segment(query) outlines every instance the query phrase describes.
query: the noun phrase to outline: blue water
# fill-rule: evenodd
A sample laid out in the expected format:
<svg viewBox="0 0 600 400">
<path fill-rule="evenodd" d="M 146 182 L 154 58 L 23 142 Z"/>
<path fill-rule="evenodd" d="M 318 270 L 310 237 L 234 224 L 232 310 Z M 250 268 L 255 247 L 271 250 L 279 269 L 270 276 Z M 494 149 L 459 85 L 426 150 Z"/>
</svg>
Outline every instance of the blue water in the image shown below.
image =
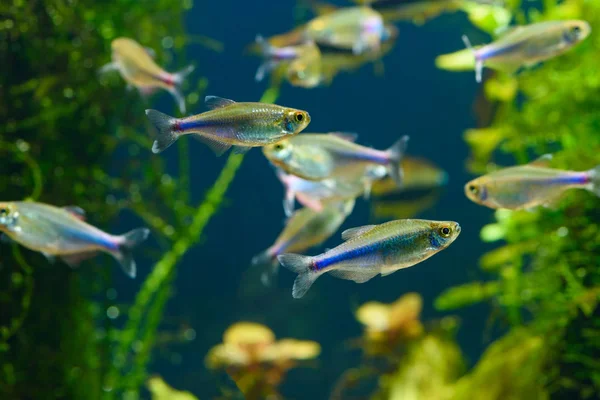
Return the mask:
<svg viewBox="0 0 600 400">
<path fill-rule="evenodd" d="M 260 322 L 270 327 L 277 336 L 314 340 L 321 344 L 323 350 L 315 368 L 292 370 L 282 388 L 284 395 L 299 399 L 326 399 L 338 376 L 346 369 L 358 364 L 360 352 L 346 348 L 346 340 L 361 335 L 361 328 L 352 314 L 361 303 L 372 300 L 390 302 L 407 292 L 416 291 L 424 297 L 423 321 L 429 321 L 445 315 L 434 310 L 433 301 L 445 288 L 484 276 L 477 267 L 478 258 L 487 247 L 478 239 L 481 226 L 491 220 L 491 212 L 468 201 L 463 193 L 463 185 L 470 177 L 465 169 L 468 149 L 462 138 L 464 130 L 475 126 L 473 105 L 478 88 L 473 73 L 449 73 L 435 68 L 434 57 L 462 48 L 461 34 L 468 33 L 473 41 L 480 40 L 461 13 L 441 17 L 419 27 L 408 24 L 399 24 L 399 36 L 395 48 L 384 58 L 385 74 L 377 77 L 369 64 L 354 73 L 338 75 L 331 86 L 309 90 L 285 86 L 277 103 L 309 111 L 313 120 L 306 132 L 350 131 L 359 133 L 359 143 L 386 149 L 403 134 L 410 135 L 408 154 L 428 158 L 448 172 L 450 181 L 437 205 L 419 216 L 428 219 L 459 221 L 463 232 L 452 246 L 422 264 L 364 284 L 325 277 L 318 280 L 304 299 L 293 300 L 291 293 L 294 274 L 282 270 L 276 289 L 265 292 L 249 270 L 251 257 L 269 246 L 281 230 L 284 218 L 282 205 L 283 189 L 259 149 L 249 152 L 227 196 L 228 201 L 210 223 L 200 244 L 187 253 L 178 268 L 174 294 L 168 305 L 167 318 L 185 322 L 197 331 L 197 338 L 190 344 L 169 349 L 169 353 L 158 354 L 149 372 L 161 374 L 173 387 L 189 390 L 202 399 L 214 395 L 216 388 L 212 374 L 204 368 L 204 356 L 210 347 L 220 342 L 223 331 L 232 323 L 243 320 Z M 224 43 L 224 52 L 217 53 L 196 45 L 187 48 L 187 58 L 198 66 L 194 77 L 205 76 L 210 81 L 207 93 L 240 101 L 258 101 L 267 84 L 255 83 L 253 77 L 260 60 L 243 55 L 243 49 L 258 33 L 268 36 L 287 31 L 294 26 L 294 2 L 290 0 L 254 2 L 229 0 L 218 2 L 198 2 L 186 18 L 189 34 L 208 35 Z M 470 363 L 476 360 L 491 335 L 486 329 L 487 306 L 477 306 L 457 312 L 461 319 L 458 340 Z M 216 158 L 207 147 L 195 141 L 190 141 L 194 202 L 200 202 L 222 167 L 227 157 Z M 341 229 L 368 224 L 368 203 L 360 199 L 353 213 Z M 167 110 L 173 107 L 169 95 L 154 100 L 154 107 Z M 175 165 L 178 151 L 172 150 L 161 154 Z M 339 232 L 322 247 L 332 247 L 340 243 Z M 189 113 L 206 111 L 199 103 Z"/>
</svg>

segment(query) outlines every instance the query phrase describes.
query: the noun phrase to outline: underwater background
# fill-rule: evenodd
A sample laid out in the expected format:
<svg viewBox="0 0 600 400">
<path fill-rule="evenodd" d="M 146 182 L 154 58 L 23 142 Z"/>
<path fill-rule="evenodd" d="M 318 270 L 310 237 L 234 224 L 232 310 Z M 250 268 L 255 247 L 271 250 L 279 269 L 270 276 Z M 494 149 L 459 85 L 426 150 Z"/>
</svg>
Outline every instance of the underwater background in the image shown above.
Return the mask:
<svg viewBox="0 0 600 400">
<path fill-rule="evenodd" d="M 393 48 L 378 61 L 338 74 L 329 85 L 308 89 L 253 79 L 260 60 L 248 50 L 258 33 L 267 37 L 287 31 L 313 17 L 310 6 L 292 0 L 252 2 L 158 1 L 148 4 L 122 0 L 98 4 L 82 1 L 9 2 L 0 6 L 0 150 L 3 158 L 0 185 L 4 201 L 30 199 L 60 206 L 74 204 L 86 209 L 89 221 L 109 232 L 120 233 L 141 225 L 152 229 L 150 240 L 135 251 L 138 273 L 135 281 L 128 278 L 104 255 L 75 269 L 15 245 L 3 244 L 0 255 L 0 399 L 176 398 L 174 393 L 160 397 L 147 380 L 158 375 L 173 388 L 188 391 L 198 398 L 243 398 L 227 374 L 205 360 L 211 348 L 223 341 L 223 332 L 240 320 L 269 326 L 276 337 L 315 341 L 321 354 L 277 379 L 277 391 L 245 392 L 252 384 L 228 371 L 248 398 L 327 399 L 345 371 L 372 363 L 375 369 L 353 395 L 343 394 L 336 398 L 478 398 L 487 399 L 598 398 L 600 375 L 597 314 L 599 235 L 596 223 L 598 199 L 587 193 L 570 194 L 556 209 L 502 213 L 474 204 L 464 195 L 464 183 L 488 171 L 488 164 L 518 165 L 547 152 L 559 152 L 557 168 L 584 170 L 600 163 L 596 131 L 600 126 L 597 64 L 600 41 L 595 34 L 571 53 L 517 75 L 492 72 L 486 76 L 500 88 L 495 91 L 475 82 L 473 70 L 460 73 L 436 68 L 436 57 L 463 49 L 463 33 L 474 43 L 489 43 L 495 31 L 478 29 L 463 11 L 445 13 L 424 23 L 401 21 Z M 312 121 L 306 132 L 356 131 L 361 144 L 384 150 L 403 135 L 410 135 L 407 154 L 428 159 L 449 175 L 433 206 L 420 212 L 417 218 L 459 221 L 463 232 L 454 244 L 422 264 L 361 284 L 323 277 L 302 300 L 291 297 L 294 274 L 282 269 L 272 287 L 262 285 L 258 266 L 251 266 L 251 258 L 272 244 L 284 225 L 283 188 L 261 150 L 218 158 L 203 144 L 185 137 L 162 155 L 150 153 L 154 132 L 143 112 L 150 107 L 178 116 L 173 100 L 165 91 L 146 98 L 127 88 L 118 76 L 98 76 L 97 69 L 110 61 L 110 41 L 121 36 L 131 37 L 156 51 L 159 64 L 172 72 L 192 63 L 196 68 L 183 85 L 189 115 L 207 111 L 201 99 L 208 94 L 245 102 L 264 100 L 310 112 Z M 358 338 L 367 336 L 355 313 L 370 300 L 388 304 L 413 291 L 421 296 L 424 333 L 373 361 Z M 536 18 L 585 18 L 600 32 L 600 6 L 592 0 L 544 1 L 534 2 L 506 1 L 513 23 L 524 23 Z M 395 395 L 390 387 L 402 380 L 402 370 L 417 364 L 411 352 L 429 354 L 420 346 L 432 337 L 440 337 L 439 364 L 424 375 L 444 375 L 440 391 Z M 334 236 L 307 254 L 317 254 L 340 243 L 341 230 L 376 222 L 368 199 L 358 198 L 354 210 Z M 485 260 L 481 257 L 496 249 L 509 249 Z M 555 233 L 566 226 L 572 236 Z"/>
</svg>

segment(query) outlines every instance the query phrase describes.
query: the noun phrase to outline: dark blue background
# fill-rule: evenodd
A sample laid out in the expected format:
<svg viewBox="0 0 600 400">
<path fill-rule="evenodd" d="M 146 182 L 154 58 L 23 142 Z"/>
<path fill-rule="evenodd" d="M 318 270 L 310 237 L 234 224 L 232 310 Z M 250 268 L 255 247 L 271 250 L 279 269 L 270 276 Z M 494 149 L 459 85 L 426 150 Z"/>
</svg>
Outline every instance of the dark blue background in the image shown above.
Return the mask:
<svg viewBox="0 0 600 400">
<path fill-rule="evenodd" d="M 215 394 L 215 383 L 212 374 L 204 368 L 204 356 L 210 347 L 220 342 L 222 333 L 230 324 L 240 320 L 260 321 L 273 329 L 277 337 L 292 337 L 318 341 L 324 348 L 315 369 L 297 370 L 291 373 L 283 387 L 284 395 L 298 399 L 325 399 L 342 371 L 359 363 L 359 353 L 346 347 L 345 340 L 361 335 L 361 328 L 352 314 L 358 305 L 371 300 L 390 302 L 407 292 L 416 291 L 424 297 L 423 321 L 443 316 L 433 309 L 433 301 L 445 288 L 482 277 L 477 267 L 477 259 L 486 249 L 479 239 L 479 228 L 491 219 L 491 212 L 468 201 L 463 194 L 463 185 L 470 177 L 464 169 L 469 149 L 462 139 L 463 131 L 474 126 L 473 104 L 477 88 L 473 73 L 452 73 L 435 69 L 435 56 L 462 48 L 461 34 L 474 32 L 462 13 L 441 17 L 422 26 L 400 24 L 396 47 L 384 58 L 385 76 L 375 76 L 372 65 L 365 65 L 356 73 L 338 75 L 331 86 L 310 90 L 285 86 L 277 103 L 309 111 L 313 120 L 306 132 L 351 131 L 359 133 L 359 143 L 385 149 L 403 134 L 410 135 L 409 154 L 428 158 L 448 172 L 450 178 L 448 187 L 435 207 L 423 214 L 421 218 L 458 221 L 462 227 L 462 234 L 450 248 L 419 265 L 361 285 L 328 277 L 320 278 L 305 298 L 295 301 L 291 296 L 293 274 L 282 270 L 277 289 L 264 291 L 249 267 L 250 258 L 272 243 L 282 228 L 284 216 L 281 204 L 284 191 L 259 150 L 249 152 L 228 194 L 228 201 L 207 227 L 203 241 L 187 254 L 179 266 L 174 295 L 168 305 L 167 316 L 186 321 L 197 331 L 197 338 L 192 343 L 173 350 L 182 354 L 181 363 L 172 364 L 169 357 L 157 356 L 150 371 L 159 373 L 174 387 L 191 391 L 203 399 Z M 224 1 L 198 2 L 188 15 L 186 22 L 189 34 L 210 36 L 224 43 L 224 52 L 217 53 L 196 45 L 188 47 L 187 58 L 198 66 L 193 79 L 204 76 L 209 80 L 208 94 L 244 101 L 258 101 L 267 83 L 257 84 L 253 79 L 259 60 L 244 55 L 244 48 L 258 33 L 268 36 L 290 30 L 294 25 L 294 1 Z M 458 339 L 471 364 L 478 357 L 488 339 L 485 329 L 489 310 L 483 305 L 460 311 L 461 323 Z M 227 157 L 216 158 L 208 148 L 191 140 L 193 201 L 200 202 L 222 167 Z M 342 229 L 368 224 L 368 204 L 361 199 Z M 332 247 L 340 243 L 339 232 L 323 247 Z M 174 149 L 161 155 L 175 162 L 178 153 Z M 171 108 L 170 98 L 162 97 L 154 101 Z M 207 110 L 200 104 L 188 112 L 197 113 Z"/>
</svg>

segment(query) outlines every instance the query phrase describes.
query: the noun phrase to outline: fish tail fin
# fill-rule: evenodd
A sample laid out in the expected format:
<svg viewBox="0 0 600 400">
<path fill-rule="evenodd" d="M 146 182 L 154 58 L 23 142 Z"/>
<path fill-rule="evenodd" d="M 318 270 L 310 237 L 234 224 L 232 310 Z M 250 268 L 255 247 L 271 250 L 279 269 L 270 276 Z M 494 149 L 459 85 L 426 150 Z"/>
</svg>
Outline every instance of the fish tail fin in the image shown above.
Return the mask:
<svg viewBox="0 0 600 400">
<path fill-rule="evenodd" d="M 263 80 L 266 74 L 273 70 L 279 63 L 275 60 L 272 59 L 274 51 L 274 47 L 265 40 L 261 35 L 257 35 L 255 41 L 258 47 L 261 54 L 265 59 L 260 65 L 257 70 L 255 75 L 255 79 L 258 83 Z"/>
<path fill-rule="evenodd" d="M 597 196 L 599 196 L 600 198 L 600 165 L 599 165 L 588 171 L 588 174 L 590 178 L 590 182 L 586 188 Z"/>
<path fill-rule="evenodd" d="M 171 78 L 174 84 L 170 87 L 169 91 L 174 98 L 179 108 L 181 113 L 185 113 L 186 109 L 185 104 L 185 99 L 182 93 L 180 88 L 184 81 L 186 77 L 194 71 L 195 67 L 194 65 L 188 65 L 187 67 L 177 72 L 172 74 Z"/>
<path fill-rule="evenodd" d="M 395 142 L 387 151 L 389 158 L 389 168 L 388 166 L 389 173 L 392 178 L 398 186 L 401 186 L 403 178 L 403 170 L 401 166 L 401 162 L 405 154 L 409 137 L 410 136 L 405 135 Z"/>
<path fill-rule="evenodd" d="M 136 264 L 132 254 L 132 249 L 147 239 L 150 232 L 148 228 L 137 228 L 120 236 L 120 243 L 118 252 L 115 253 L 115 257 L 119 262 L 124 272 L 131 278 L 135 278 L 136 274 Z"/>
<path fill-rule="evenodd" d="M 276 253 L 272 252 L 270 248 L 266 250 L 253 257 L 251 262 L 253 266 L 259 266 L 264 269 L 261 275 L 261 281 L 264 286 L 271 286 L 277 275 L 279 264 L 276 258 Z"/>
<path fill-rule="evenodd" d="M 294 254 L 283 254 L 276 257 L 282 266 L 290 270 L 290 271 L 298 273 L 293 286 L 292 294 L 294 298 L 302 298 L 317 278 L 318 278 L 319 274 L 314 272 L 310 269 L 313 263 L 313 257 Z"/>
<path fill-rule="evenodd" d="M 104 65 L 96 71 L 98 75 L 103 75 L 119 70 L 119 64 L 114 62 L 111 62 Z"/>
<path fill-rule="evenodd" d="M 462 35 L 462 39 L 465 45 L 473 54 L 475 61 L 475 66 L 476 80 L 479 84 L 482 80 L 483 62 L 479 57 L 478 57 L 475 49 L 472 45 L 469 39 L 466 35 Z"/>
<path fill-rule="evenodd" d="M 156 154 L 162 152 L 174 143 L 178 139 L 179 135 L 174 129 L 174 124 L 177 120 L 177 119 L 168 115 L 152 109 L 147 109 L 145 112 L 148 118 L 158 131 L 157 139 L 155 140 L 151 151 Z"/>
</svg>

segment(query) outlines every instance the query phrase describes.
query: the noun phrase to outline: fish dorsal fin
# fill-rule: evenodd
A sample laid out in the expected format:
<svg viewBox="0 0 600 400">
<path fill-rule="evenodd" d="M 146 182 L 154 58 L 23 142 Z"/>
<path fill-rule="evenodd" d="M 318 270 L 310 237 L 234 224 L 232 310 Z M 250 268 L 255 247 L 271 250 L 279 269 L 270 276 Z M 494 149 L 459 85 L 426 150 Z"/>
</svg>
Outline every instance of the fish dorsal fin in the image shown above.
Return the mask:
<svg viewBox="0 0 600 400">
<path fill-rule="evenodd" d="M 75 206 L 66 206 L 62 208 L 72 215 L 79 219 L 83 221 L 86 217 L 86 213 L 85 212 L 81 207 Z"/>
<path fill-rule="evenodd" d="M 206 96 L 205 99 L 205 103 L 208 108 L 212 109 L 216 109 L 226 107 L 235 104 L 235 101 L 215 96 Z"/>
<path fill-rule="evenodd" d="M 354 238 L 367 232 L 375 227 L 375 225 L 366 225 L 364 226 L 348 229 L 342 232 L 342 240 L 346 241 L 350 239 Z"/>
<path fill-rule="evenodd" d="M 331 132 L 330 135 L 332 135 L 349 142 L 354 142 L 358 139 L 358 135 L 357 133 L 349 132 Z"/>
<path fill-rule="evenodd" d="M 553 158 L 553 154 L 545 154 L 527 164 L 531 166 L 542 167 L 549 167 L 551 162 Z"/>
</svg>

